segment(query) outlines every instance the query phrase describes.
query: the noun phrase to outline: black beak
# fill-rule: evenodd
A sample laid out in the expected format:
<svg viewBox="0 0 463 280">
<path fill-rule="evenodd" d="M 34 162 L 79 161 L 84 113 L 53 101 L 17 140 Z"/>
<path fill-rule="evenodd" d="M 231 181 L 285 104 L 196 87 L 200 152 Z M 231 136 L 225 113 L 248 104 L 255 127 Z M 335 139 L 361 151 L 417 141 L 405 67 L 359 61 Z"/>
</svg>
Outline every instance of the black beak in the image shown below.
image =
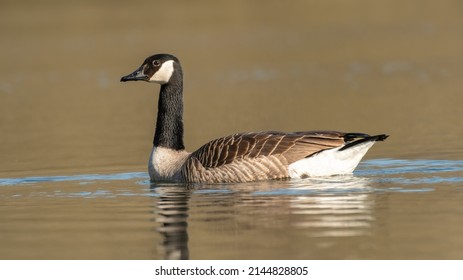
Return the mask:
<svg viewBox="0 0 463 280">
<path fill-rule="evenodd" d="M 122 77 L 120 81 L 122 82 L 131 81 L 140 81 L 138 80 L 147 81 L 148 79 L 148 77 L 144 74 L 143 69 L 144 67 L 142 66 L 140 67 L 132 73 L 128 75 Z"/>
</svg>

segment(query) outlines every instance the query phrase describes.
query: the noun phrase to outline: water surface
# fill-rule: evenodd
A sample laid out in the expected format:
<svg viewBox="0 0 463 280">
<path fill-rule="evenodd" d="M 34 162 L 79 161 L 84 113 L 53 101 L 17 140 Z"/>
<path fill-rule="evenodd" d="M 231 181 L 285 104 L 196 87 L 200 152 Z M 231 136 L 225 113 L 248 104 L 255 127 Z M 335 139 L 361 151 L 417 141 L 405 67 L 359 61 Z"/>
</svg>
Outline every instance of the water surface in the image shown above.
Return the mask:
<svg viewBox="0 0 463 280">
<path fill-rule="evenodd" d="M 463 230 L 461 201 L 463 197 L 463 161 L 403 160 L 382 159 L 367 161 L 362 164 L 354 176 L 345 176 L 239 184 L 199 185 L 150 184 L 148 176 L 142 172 L 112 174 L 0 179 L 1 196 L 0 217 L 2 258 L 27 259 L 271 259 L 450 259 L 463 257 Z"/>
</svg>

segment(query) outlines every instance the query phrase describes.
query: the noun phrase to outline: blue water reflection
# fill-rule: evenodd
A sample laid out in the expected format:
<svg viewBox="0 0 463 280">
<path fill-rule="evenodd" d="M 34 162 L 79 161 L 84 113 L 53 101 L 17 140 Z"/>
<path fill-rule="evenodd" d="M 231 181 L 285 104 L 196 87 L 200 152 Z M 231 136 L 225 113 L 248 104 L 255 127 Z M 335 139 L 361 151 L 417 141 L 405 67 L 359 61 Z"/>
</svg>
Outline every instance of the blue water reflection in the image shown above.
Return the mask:
<svg viewBox="0 0 463 280">
<path fill-rule="evenodd" d="M 200 193 L 224 192 L 257 187 L 253 195 L 305 195 L 325 193 L 367 193 L 377 191 L 427 192 L 433 190 L 432 184 L 459 183 L 463 182 L 463 161 L 439 160 L 408 160 L 386 159 L 376 159 L 362 162 L 352 176 L 335 176 L 323 178 L 313 178 L 277 181 L 267 181 L 264 185 L 272 187 L 263 189 L 258 187 L 262 183 L 246 184 L 238 184 L 206 185 L 189 187 Z M 103 174 L 89 174 L 66 176 L 50 176 L 15 178 L 0 178 L 0 186 L 27 186 L 45 183 L 62 182 L 69 182 L 74 181 L 83 186 L 103 181 L 135 181 L 139 185 L 146 186 L 150 184 L 147 172 L 127 172 L 125 173 Z M 76 196 L 93 196 L 116 195 L 110 191 L 102 191 L 97 193 L 80 192 L 72 195 Z M 386 183 L 399 184 L 403 187 L 378 188 L 378 183 Z M 406 185 L 430 185 L 430 186 L 418 189 L 409 189 L 413 187 Z M 124 193 L 116 194 L 126 196 L 135 195 L 128 190 Z M 55 196 L 60 196 L 61 192 L 56 192 Z"/>
</svg>

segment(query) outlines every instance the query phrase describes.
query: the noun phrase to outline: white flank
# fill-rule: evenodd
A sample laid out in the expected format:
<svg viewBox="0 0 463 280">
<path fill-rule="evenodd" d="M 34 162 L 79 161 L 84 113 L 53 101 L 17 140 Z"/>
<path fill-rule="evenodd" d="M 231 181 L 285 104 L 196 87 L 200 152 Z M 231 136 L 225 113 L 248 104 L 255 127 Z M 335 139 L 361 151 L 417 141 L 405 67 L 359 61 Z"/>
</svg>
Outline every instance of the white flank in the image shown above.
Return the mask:
<svg viewBox="0 0 463 280">
<path fill-rule="evenodd" d="M 174 71 L 174 64 L 173 66 L 174 61 L 173 60 L 169 60 L 165 62 L 164 62 L 156 73 L 151 77 L 149 81 L 157 83 L 162 84 L 168 83 Z"/>
<path fill-rule="evenodd" d="M 161 147 L 153 147 L 149 162 L 149 173 L 151 180 L 162 181 L 179 181 L 181 178 L 179 172 L 189 153 L 183 150 L 181 151 L 177 151 L 172 149 Z"/>
<path fill-rule="evenodd" d="M 373 141 L 360 144 L 342 151 L 338 151 L 343 147 L 323 151 L 315 155 L 298 161 L 291 164 L 288 168 L 290 177 L 293 178 L 309 177 L 322 176 L 326 176 L 352 173 L 368 150 L 375 143 Z"/>
</svg>

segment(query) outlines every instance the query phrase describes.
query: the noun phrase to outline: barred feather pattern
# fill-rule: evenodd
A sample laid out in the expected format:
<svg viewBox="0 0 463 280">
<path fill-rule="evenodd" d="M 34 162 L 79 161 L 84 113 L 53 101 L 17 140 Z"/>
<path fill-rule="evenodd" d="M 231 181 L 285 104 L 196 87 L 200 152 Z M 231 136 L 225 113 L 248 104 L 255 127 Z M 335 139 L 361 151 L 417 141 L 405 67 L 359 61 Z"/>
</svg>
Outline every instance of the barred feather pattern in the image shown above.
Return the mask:
<svg viewBox="0 0 463 280">
<path fill-rule="evenodd" d="M 190 155 L 180 171 L 185 182 L 207 182 L 211 183 L 230 182 L 247 182 L 260 180 L 289 178 L 288 165 L 299 160 L 324 150 L 339 147 L 345 144 L 345 133 L 332 131 L 310 131 L 293 133 L 273 132 L 241 133 L 217 139 L 206 144 Z"/>
</svg>

